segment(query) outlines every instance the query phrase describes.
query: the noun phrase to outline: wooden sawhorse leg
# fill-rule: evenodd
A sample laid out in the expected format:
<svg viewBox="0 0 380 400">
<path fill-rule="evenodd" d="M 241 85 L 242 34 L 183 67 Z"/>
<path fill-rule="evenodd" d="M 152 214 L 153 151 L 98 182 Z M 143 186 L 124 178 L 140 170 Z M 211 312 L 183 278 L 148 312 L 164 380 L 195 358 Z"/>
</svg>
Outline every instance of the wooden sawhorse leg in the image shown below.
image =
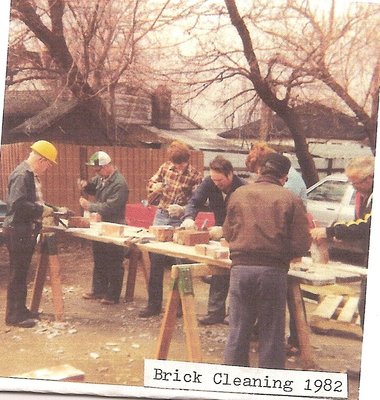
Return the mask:
<svg viewBox="0 0 380 400">
<path fill-rule="evenodd" d="M 132 244 L 130 247 L 130 254 L 129 259 L 127 280 L 126 285 L 124 302 L 132 302 L 134 298 L 134 293 L 136 281 L 137 272 L 138 268 L 141 268 L 143 272 L 146 285 L 148 288 L 148 284 L 149 276 L 148 278 L 147 268 L 150 264 L 149 258 L 149 254 L 146 252 L 142 252 L 138 249 L 136 245 Z"/>
<path fill-rule="evenodd" d="M 171 275 L 172 281 L 160 332 L 155 359 L 167 359 L 171 340 L 177 319 L 177 310 L 181 299 L 183 315 L 184 330 L 186 338 L 186 344 L 188 361 L 198 362 L 202 362 L 202 353 L 195 308 L 195 301 L 193 287 L 192 278 L 196 276 L 201 276 L 223 274 L 229 273 L 228 269 L 219 268 L 197 263 L 199 264 L 185 264 L 173 265 Z"/>
<path fill-rule="evenodd" d="M 288 305 L 290 317 L 294 319 L 296 328 L 300 351 L 300 357 L 302 365 L 304 369 L 316 369 L 317 366 L 313 358 L 310 341 L 310 329 L 307 322 L 306 317 L 300 285 L 297 279 L 289 276 L 288 279 Z"/>
<path fill-rule="evenodd" d="M 58 258 L 58 251 L 56 239 L 56 235 L 53 233 L 41 233 L 40 256 L 33 287 L 30 308 L 31 312 L 38 312 L 42 296 L 42 294 L 48 270 L 49 269 L 50 282 L 51 286 L 55 319 L 58 321 L 62 321 L 64 312 L 63 298 L 61 285 L 60 268 Z"/>
</svg>

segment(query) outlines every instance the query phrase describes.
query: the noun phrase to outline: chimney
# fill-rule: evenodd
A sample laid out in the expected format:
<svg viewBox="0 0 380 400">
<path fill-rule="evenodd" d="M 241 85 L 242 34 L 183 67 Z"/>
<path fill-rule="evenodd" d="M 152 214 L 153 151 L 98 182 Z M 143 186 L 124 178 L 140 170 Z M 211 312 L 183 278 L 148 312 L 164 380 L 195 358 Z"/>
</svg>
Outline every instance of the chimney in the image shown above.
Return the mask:
<svg viewBox="0 0 380 400">
<path fill-rule="evenodd" d="M 152 96 L 152 125 L 162 129 L 170 129 L 170 122 L 171 100 L 171 91 L 167 87 L 163 85 L 159 85 L 155 91 Z"/>
</svg>

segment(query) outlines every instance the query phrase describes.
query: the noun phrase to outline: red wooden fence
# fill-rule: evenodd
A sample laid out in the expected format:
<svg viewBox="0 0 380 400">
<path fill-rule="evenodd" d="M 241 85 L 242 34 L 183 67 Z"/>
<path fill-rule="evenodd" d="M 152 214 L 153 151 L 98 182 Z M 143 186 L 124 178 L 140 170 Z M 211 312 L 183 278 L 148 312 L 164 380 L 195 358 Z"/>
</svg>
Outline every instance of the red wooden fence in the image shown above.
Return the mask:
<svg viewBox="0 0 380 400">
<path fill-rule="evenodd" d="M 56 144 L 58 151 L 57 165 L 50 168 L 42 179 L 43 192 L 45 201 L 58 206 L 66 206 L 79 214 L 80 210 L 78 200 L 80 195 L 77 183 L 77 178 L 89 179 L 92 175 L 91 168 L 87 168 L 85 164 L 95 151 L 104 150 L 110 155 L 114 164 L 126 178 L 129 188 L 129 203 L 138 203 L 146 197 L 146 186 L 149 178 L 156 172 L 158 168 L 166 159 L 166 149 L 158 149 L 134 148 L 105 146 L 101 147 L 64 144 Z M 8 176 L 17 165 L 29 155 L 31 142 L 2 145 L 0 156 L 0 199 L 6 199 Z M 199 151 L 192 151 L 191 162 L 194 167 L 203 172 L 203 153 Z"/>
</svg>

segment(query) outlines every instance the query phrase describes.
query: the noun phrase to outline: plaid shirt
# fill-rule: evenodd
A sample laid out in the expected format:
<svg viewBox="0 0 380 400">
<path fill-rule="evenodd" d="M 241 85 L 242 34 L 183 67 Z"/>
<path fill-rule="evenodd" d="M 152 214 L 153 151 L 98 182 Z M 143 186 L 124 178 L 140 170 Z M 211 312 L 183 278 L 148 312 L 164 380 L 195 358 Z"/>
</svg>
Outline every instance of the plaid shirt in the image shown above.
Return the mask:
<svg viewBox="0 0 380 400">
<path fill-rule="evenodd" d="M 152 186 L 156 183 L 164 183 L 163 192 L 158 207 L 161 209 L 167 209 L 170 204 L 177 204 L 182 206 L 186 205 L 195 189 L 202 181 L 202 174 L 189 164 L 184 171 L 177 171 L 172 162 L 168 161 L 161 165 L 155 175 L 151 177 L 148 183 L 148 192 L 152 193 Z"/>
</svg>

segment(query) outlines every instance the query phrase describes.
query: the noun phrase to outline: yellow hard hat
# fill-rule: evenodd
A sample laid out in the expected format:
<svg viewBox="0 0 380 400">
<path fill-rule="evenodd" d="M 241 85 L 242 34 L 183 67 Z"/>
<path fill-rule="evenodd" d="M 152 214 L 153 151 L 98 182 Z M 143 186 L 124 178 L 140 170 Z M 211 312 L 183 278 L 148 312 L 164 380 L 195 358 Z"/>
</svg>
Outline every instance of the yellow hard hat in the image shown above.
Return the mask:
<svg viewBox="0 0 380 400">
<path fill-rule="evenodd" d="M 43 140 L 40 140 L 32 144 L 30 148 L 35 152 L 37 153 L 48 160 L 56 164 L 57 152 L 58 154 L 56 147 L 51 143 L 47 141 Z"/>
</svg>

